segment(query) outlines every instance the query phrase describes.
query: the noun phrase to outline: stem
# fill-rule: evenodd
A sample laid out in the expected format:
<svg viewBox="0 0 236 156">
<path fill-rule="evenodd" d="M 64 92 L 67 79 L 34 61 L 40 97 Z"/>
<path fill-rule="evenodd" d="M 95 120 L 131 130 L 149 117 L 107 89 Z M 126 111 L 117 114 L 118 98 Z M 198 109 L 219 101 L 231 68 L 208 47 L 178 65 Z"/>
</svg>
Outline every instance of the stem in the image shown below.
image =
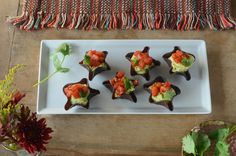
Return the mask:
<svg viewBox="0 0 236 156">
<path fill-rule="evenodd" d="M 33 87 L 35 87 L 42 83 L 46 82 L 46 81 L 58 72 L 58 70 L 55 71 L 51 74 L 49 75 L 39 82 L 33 85 Z M 65 59 L 65 58 L 64 54 L 61 62 L 60 65 L 61 67 L 63 63 Z"/>
<path fill-rule="evenodd" d="M 59 71 L 54 71 L 53 73 L 49 75 L 39 82 L 33 85 L 33 87 L 35 87 L 42 83 L 46 82 L 46 81 L 58 72 Z"/>
<path fill-rule="evenodd" d="M 64 54 L 61 62 L 60 65 L 62 65 L 65 59 L 65 58 Z"/>
</svg>

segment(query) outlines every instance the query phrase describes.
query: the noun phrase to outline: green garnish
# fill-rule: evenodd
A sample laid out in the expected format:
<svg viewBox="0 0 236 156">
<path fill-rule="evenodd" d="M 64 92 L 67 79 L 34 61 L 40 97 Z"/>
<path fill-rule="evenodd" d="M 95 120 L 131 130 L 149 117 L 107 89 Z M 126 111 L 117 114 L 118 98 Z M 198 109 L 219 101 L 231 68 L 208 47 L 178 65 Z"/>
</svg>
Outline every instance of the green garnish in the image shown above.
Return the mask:
<svg viewBox="0 0 236 156">
<path fill-rule="evenodd" d="M 84 59 L 84 63 L 88 65 L 90 65 L 90 56 L 89 56 L 85 54 Z"/>
<path fill-rule="evenodd" d="M 183 65 L 187 67 L 191 65 L 191 60 L 186 58 L 183 58 L 181 62 Z"/>
<path fill-rule="evenodd" d="M 211 141 L 215 141 L 216 142 L 215 147 L 214 156 L 230 156 L 229 146 L 230 146 L 227 142 L 227 137 L 231 135 L 236 132 L 236 125 L 231 125 L 233 126 L 227 126 L 226 128 L 222 128 L 214 130 L 211 131 L 208 135 L 194 132 L 192 132 L 183 138 L 182 142 L 183 142 L 183 151 L 189 154 L 193 154 L 195 156 L 203 156 L 204 154 L 209 148 L 211 144 Z"/>
<path fill-rule="evenodd" d="M 229 149 L 229 145 L 225 142 L 227 141 L 218 141 L 216 144 L 216 146 L 214 156 L 230 156 Z"/>
<path fill-rule="evenodd" d="M 55 74 L 59 72 L 61 73 L 65 73 L 69 72 L 70 69 L 68 68 L 63 67 L 62 64 L 63 64 L 66 57 L 67 56 L 71 54 L 71 46 L 69 44 L 65 43 L 61 44 L 51 56 L 50 59 L 52 59 L 55 70 L 54 72 L 49 75 L 39 82 L 33 85 L 35 87 L 45 82 L 50 78 L 55 75 Z M 62 54 L 63 56 L 61 61 L 58 57 L 59 54 Z"/>
<path fill-rule="evenodd" d="M 227 137 L 229 136 L 236 131 L 236 126 L 232 126 L 229 128 L 225 128 L 214 130 L 211 132 L 210 132 L 209 136 L 212 140 L 216 140 L 217 141 L 214 155 L 217 156 L 222 156 L 220 155 L 228 156 L 230 155 L 229 148 L 229 146 L 227 142 L 225 141 L 227 141 Z"/>
<path fill-rule="evenodd" d="M 186 153 L 191 154 L 193 154 L 195 156 L 204 156 L 204 153 L 207 151 L 211 144 L 210 140 L 206 134 L 197 133 L 195 132 L 191 132 L 191 133 L 184 137 L 183 140 L 183 149 Z"/>
<path fill-rule="evenodd" d="M 132 61 L 134 64 L 135 65 L 137 65 L 139 61 L 137 60 L 139 59 L 133 58 Z"/>
<path fill-rule="evenodd" d="M 83 98 L 87 96 L 87 93 L 82 91 L 80 92 L 79 93 L 81 98 Z"/>
<path fill-rule="evenodd" d="M 132 87 L 132 83 L 131 80 L 130 80 L 126 77 L 125 76 L 124 81 L 125 89 L 128 90 Z"/>
</svg>

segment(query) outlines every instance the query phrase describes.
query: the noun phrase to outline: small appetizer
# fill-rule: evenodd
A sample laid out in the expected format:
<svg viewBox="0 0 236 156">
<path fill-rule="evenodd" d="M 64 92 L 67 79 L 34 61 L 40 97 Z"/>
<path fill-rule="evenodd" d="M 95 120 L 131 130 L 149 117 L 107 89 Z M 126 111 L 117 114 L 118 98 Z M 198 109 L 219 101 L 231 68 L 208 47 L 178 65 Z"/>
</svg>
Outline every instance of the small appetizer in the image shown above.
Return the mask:
<svg viewBox="0 0 236 156">
<path fill-rule="evenodd" d="M 183 51 L 178 47 L 176 46 L 173 51 L 173 52 L 168 53 L 164 55 L 163 56 L 164 60 L 166 61 L 170 68 L 170 74 L 176 73 L 177 74 L 183 75 L 186 79 L 188 82 L 191 78 L 191 76 L 189 72 L 190 67 L 194 64 L 195 60 L 195 56 L 189 53 Z"/>
<path fill-rule="evenodd" d="M 89 83 L 88 85 L 88 80 L 85 78 L 82 79 L 82 80 L 76 83 L 72 83 L 68 84 L 63 87 L 63 91 L 67 98 L 68 99 L 66 104 L 65 105 L 65 110 L 68 110 L 73 107 L 78 105 L 88 109 L 89 107 L 89 103 L 91 98 L 99 94 L 100 94 L 99 90 L 94 89 L 90 88 Z"/>
<path fill-rule="evenodd" d="M 172 102 L 174 97 L 181 93 L 180 89 L 176 86 L 172 85 L 169 81 L 165 82 L 162 77 L 158 77 L 151 82 L 144 84 L 144 89 L 146 90 L 150 93 L 149 102 L 152 103 L 156 104 L 161 105 L 167 108 L 171 111 L 173 111 L 174 108 Z"/>
<path fill-rule="evenodd" d="M 236 154 L 236 124 L 222 121 L 215 120 L 213 121 L 206 121 L 195 127 L 182 139 L 182 156 L 235 156 Z"/>
<path fill-rule="evenodd" d="M 102 72 L 110 70 L 110 66 L 105 62 L 106 57 L 108 53 L 107 51 L 101 51 L 91 50 L 87 52 L 86 53 L 83 60 L 79 63 L 89 71 L 89 75 L 88 77 L 90 81 L 98 74 Z"/>
<path fill-rule="evenodd" d="M 125 76 L 125 73 L 121 71 L 117 72 L 115 77 L 110 80 L 104 81 L 103 83 L 107 89 L 108 88 L 112 93 L 113 91 L 112 98 L 113 99 L 117 99 L 119 98 L 124 99 L 128 99 L 136 103 L 137 101 L 137 99 L 134 93 L 136 85 L 137 87 L 138 85 L 138 80 L 131 80 Z"/>
<path fill-rule="evenodd" d="M 130 73 L 132 76 L 139 75 L 143 76 L 147 81 L 150 80 L 150 76 L 149 71 L 156 66 L 159 66 L 160 64 L 160 62 L 156 60 L 149 56 L 149 47 L 146 47 L 142 50 L 144 51 L 138 51 L 132 52 L 127 54 L 126 57 L 131 63 Z"/>
</svg>

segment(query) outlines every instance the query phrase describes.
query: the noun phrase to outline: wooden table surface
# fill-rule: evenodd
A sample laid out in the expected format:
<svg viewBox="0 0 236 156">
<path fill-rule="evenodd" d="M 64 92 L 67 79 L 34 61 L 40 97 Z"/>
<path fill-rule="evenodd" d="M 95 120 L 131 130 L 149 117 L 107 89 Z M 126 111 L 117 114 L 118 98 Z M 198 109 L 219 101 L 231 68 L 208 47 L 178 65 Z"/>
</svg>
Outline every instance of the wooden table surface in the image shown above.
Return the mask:
<svg viewBox="0 0 236 156">
<path fill-rule="evenodd" d="M 202 39 L 206 41 L 208 54 L 213 110 L 212 114 L 208 115 L 69 115 L 45 116 L 48 121 L 48 125 L 54 129 L 53 138 L 48 146 L 48 151 L 43 155 L 50 156 L 57 156 L 108 155 L 154 155 L 160 156 L 162 155 L 173 156 L 180 155 L 181 147 L 181 138 L 194 126 L 205 120 L 217 119 L 236 122 L 236 31 L 229 31 L 217 32 L 208 30 L 199 32 L 197 31 L 179 32 L 173 31 L 135 31 L 131 30 L 123 31 L 92 31 L 88 32 L 65 30 L 51 30 L 32 32 L 24 32 L 8 25 L 5 21 L 7 15 L 13 16 L 21 13 L 22 1 L 16 0 L 3 0 L 0 6 L 0 78 L 2 79 L 4 75 L 10 67 L 19 63 L 27 66 L 16 75 L 16 87 L 21 91 L 25 92 L 27 95 L 23 102 L 27 105 L 34 111 L 36 107 L 36 89 L 31 86 L 37 81 L 38 73 L 39 53 L 40 41 L 43 39 Z M 233 0 L 234 15 L 236 18 L 236 1 Z"/>
</svg>

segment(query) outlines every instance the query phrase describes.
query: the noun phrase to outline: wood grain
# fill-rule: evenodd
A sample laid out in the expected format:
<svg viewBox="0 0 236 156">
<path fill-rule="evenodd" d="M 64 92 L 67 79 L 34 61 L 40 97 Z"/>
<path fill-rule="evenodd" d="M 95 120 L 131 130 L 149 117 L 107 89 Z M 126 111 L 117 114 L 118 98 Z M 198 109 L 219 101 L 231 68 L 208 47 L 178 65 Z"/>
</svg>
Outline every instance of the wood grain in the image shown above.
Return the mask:
<svg viewBox="0 0 236 156">
<path fill-rule="evenodd" d="M 205 30 L 200 32 L 194 31 L 183 32 L 169 31 L 136 31 L 132 30 L 122 31 L 92 31 L 88 32 L 64 30 L 49 30 L 33 32 L 23 32 L 16 29 L 15 32 L 5 24 L 2 19 L 4 15 L 13 15 L 18 8 L 18 1 L 12 1 L 4 2 L 0 7 L 0 13 L 1 19 L 0 28 L 0 35 L 7 37 L 9 33 L 11 35 L 6 39 L 0 38 L 1 47 L 0 51 L 1 55 L 0 60 L 0 77 L 2 77 L 9 64 L 12 66 L 19 63 L 27 65 L 25 69 L 21 71 L 17 74 L 16 87 L 21 91 L 28 93 L 24 101 L 31 109 L 35 110 L 36 104 L 36 89 L 31 86 L 37 81 L 38 71 L 38 64 L 40 41 L 43 39 L 201 39 L 206 40 L 207 46 L 209 65 L 212 96 L 213 113 L 209 115 L 85 115 L 45 116 L 48 120 L 48 125 L 54 128 L 53 138 L 48 147 L 48 151 L 43 155 L 50 156 L 65 156 L 63 155 L 74 156 L 93 155 L 100 156 L 120 155 L 133 156 L 149 155 L 158 156 L 173 156 L 180 155 L 181 145 L 181 139 L 193 126 L 198 124 L 203 121 L 213 119 L 219 119 L 234 122 L 236 122 L 236 84 L 235 80 L 236 74 L 236 31 L 227 31 L 217 32 Z M 236 16 L 236 2 L 233 0 L 234 16 Z M 22 1 L 19 6 L 22 7 Z"/>
</svg>

